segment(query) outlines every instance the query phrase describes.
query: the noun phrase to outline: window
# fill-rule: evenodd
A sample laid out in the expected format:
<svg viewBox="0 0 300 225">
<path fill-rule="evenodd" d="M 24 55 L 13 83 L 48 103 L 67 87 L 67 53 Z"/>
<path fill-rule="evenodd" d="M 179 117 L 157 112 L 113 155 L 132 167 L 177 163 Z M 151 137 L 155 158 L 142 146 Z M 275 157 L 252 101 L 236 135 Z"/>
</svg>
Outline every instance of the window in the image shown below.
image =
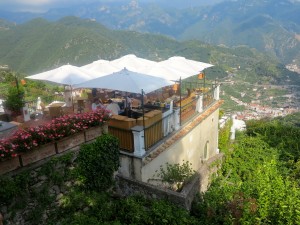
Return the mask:
<svg viewBox="0 0 300 225">
<path fill-rule="evenodd" d="M 204 160 L 207 160 L 209 157 L 209 141 L 207 141 L 204 148 Z"/>
</svg>

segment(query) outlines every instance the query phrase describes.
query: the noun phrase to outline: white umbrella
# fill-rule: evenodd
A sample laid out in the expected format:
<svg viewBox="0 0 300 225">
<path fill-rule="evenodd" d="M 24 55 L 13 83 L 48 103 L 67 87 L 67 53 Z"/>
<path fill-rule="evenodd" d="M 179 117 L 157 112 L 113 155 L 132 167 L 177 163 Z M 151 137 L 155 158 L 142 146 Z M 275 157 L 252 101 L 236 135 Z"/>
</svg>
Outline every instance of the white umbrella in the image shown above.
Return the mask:
<svg viewBox="0 0 300 225">
<path fill-rule="evenodd" d="M 179 76 L 183 79 L 197 74 L 205 69 L 213 66 L 213 65 L 206 63 L 201 62 L 188 59 L 184 58 L 186 57 L 175 56 L 166 60 L 159 62 L 159 66 L 175 70 L 182 75 Z M 176 75 L 178 80 L 180 78 L 175 74 L 173 76 L 175 79 Z"/>
<path fill-rule="evenodd" d="M 75 84 L 79 83 L 95 78 L 95 77 L 90 74 L 90 72 L 78 67 L 70 65 L 64 65 L 60 67 L 52 70 L 51 70 L 34 75 L 25 77 L 28 79 L 40 80 L 53 82 L 55 83 L 73 86 Z"/>
<path fill-rule="evenodd" d="M 157 62 L 141 58 L 138 57 L 132 54 L 129 54 L 117 59 L 110 61 L 111 65 L 120 69 L 126 68 L 131 71 L 141 73 L 145 73 L 145 72 L 148 68 L 152 67 L 157 64 Z"/>
<path fill-rule="evenodd" d="M 170 81 L 163 78 L 148 75 L 140 73 L 133 72 L 126 69 L 104 76 L 100 77 L 78 84 L 74 85 L 75 88 L 103 88 L 116 90 L 134 93 L 141 93 L 142 89 L 146 93 L 151 92 L 165 86 L 173 85 L 173 82 Z"/>
<path fill-rule="evenodd" d="M 176 70 L 169 66 L 165 66 L 158 63 L 152 67 L 148 68 L 145 70 L 145 74 L 147 74 L 153 76 L 158 76 L 163 78 L 166 79 L 175 81 L 180 79 L 181 76 L 183 76 L 183 72 L 181 71 Z"/>
<path fill-rule="evenodd" d="M 99 77 L 101 76 L 110 74 L 114 72 L 120 71 L 120 70 L 125 67 L 118 68 L 120 67 L 115 67 L 110 61 L 104 60 L 96 60 L 98 61 L 94 61 L 94 62 L 81 67 L 81 68 L 86 70 L 90 72 L 89 73 L 93 74 L 94 78 Z"/>
</svg>

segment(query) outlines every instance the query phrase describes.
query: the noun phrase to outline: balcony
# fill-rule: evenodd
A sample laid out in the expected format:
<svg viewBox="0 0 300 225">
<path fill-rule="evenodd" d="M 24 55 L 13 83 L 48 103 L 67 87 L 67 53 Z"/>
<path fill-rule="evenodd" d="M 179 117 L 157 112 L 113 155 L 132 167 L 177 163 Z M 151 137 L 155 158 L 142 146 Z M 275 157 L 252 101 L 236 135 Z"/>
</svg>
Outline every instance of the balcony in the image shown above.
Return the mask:
<svg viewBox="0 0 300 225">
<path fill-rule="evenodd" d="M 208 89 L 207 87 L 205 92 L 193 92 L 191 95 L 176 102 L 172 101 L 168 107 L 169 108 L 163 108 L 157 107 L 137 118 L 130 118 L 119 116 L 114 116 L 109 124 L 109 132 L 120 139 L 120 148 L 123 153 L 138 157 L 142 157 L 146 155 L 167 139 L 171 134 L 173 135 L 184 127 L 189 123 L 209 109 L 214 104 L 219 101 L 219 85 L 213 84 Z M 145 110 L 148 111 L 147 105 L 145 105 Z"/>
</svg>

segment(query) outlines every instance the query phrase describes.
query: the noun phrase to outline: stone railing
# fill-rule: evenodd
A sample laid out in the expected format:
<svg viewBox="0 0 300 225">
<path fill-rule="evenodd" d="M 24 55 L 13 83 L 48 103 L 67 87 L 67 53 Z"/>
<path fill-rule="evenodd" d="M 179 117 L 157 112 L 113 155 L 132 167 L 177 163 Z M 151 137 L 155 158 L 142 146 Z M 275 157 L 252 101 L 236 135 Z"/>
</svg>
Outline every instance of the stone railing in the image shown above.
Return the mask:
<svg viewBox="0 0 300 225">
<path fill-rule="evenodd" d="M 88 129 L 57 141 L 46 144 L 41 146 L 34 150 L 22 153 L 16 157 L 2 161 L 0 161 L 0 175 L 16 170 L 20 168 L 28 166 L 34 163 L 58 154 L 77 148 L 84 143 L 89 142 L 105 133 L 109 132 L 106 124 L 101 126 L 92 127 Z"/>
</svg>

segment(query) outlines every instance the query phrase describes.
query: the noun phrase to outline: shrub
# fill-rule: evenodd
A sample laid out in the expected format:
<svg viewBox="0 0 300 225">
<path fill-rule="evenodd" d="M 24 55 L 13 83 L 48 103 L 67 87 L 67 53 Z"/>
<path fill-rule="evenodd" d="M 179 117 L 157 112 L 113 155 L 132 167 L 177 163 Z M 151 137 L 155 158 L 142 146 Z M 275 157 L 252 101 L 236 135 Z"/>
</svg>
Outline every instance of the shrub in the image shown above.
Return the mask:
<svg viewBox="0 0 300 225">
<path fill-rule="evenodd" d="M 176 164 L 172 164 L 166 163 L 166 169 L 162 166 L 160 166 L 160 170 L 155 172 L 157 173 L 153 176 L 155 176 L 160 178 L 162 182 L 166 182 L 170 185 L 169 188 L 179 192 L 182 190 L 184 184 L 189 181 L 195 173 L 195 172 L 191 167 L 192 164 L 187 161 L 180 165 L 179 163 Z"/>
<path fill-rule="evenodd" d="M 4 107 L 12 112 L 12 114 L 16 115 L 20 115 L 21 113 L 21 109 L 25 104 L 25 102 L 23 100 L 23 94 L 24 94 L 23 90 L 20 89 L 22 88 L 18 88 L 16 87 L 12 86 L 8 89 L 8 93 L 3 104 Z"/>
<path fill-rule="evenodd" d="M 105 134 L 97 138 L 95 142 L 89 144 L 85 144 L 81 146 L 79 154 L 77 159 L 78 163 L 78 171 L 83 180 L 86 188 L 90 190 L 96 190 L 98 191 L 103 190 L 107 190 L 113 183 L 113 173 L 118 169 L 119 163 L 119 143 L 117 138 L 109 134 Z"/>
</svg>

